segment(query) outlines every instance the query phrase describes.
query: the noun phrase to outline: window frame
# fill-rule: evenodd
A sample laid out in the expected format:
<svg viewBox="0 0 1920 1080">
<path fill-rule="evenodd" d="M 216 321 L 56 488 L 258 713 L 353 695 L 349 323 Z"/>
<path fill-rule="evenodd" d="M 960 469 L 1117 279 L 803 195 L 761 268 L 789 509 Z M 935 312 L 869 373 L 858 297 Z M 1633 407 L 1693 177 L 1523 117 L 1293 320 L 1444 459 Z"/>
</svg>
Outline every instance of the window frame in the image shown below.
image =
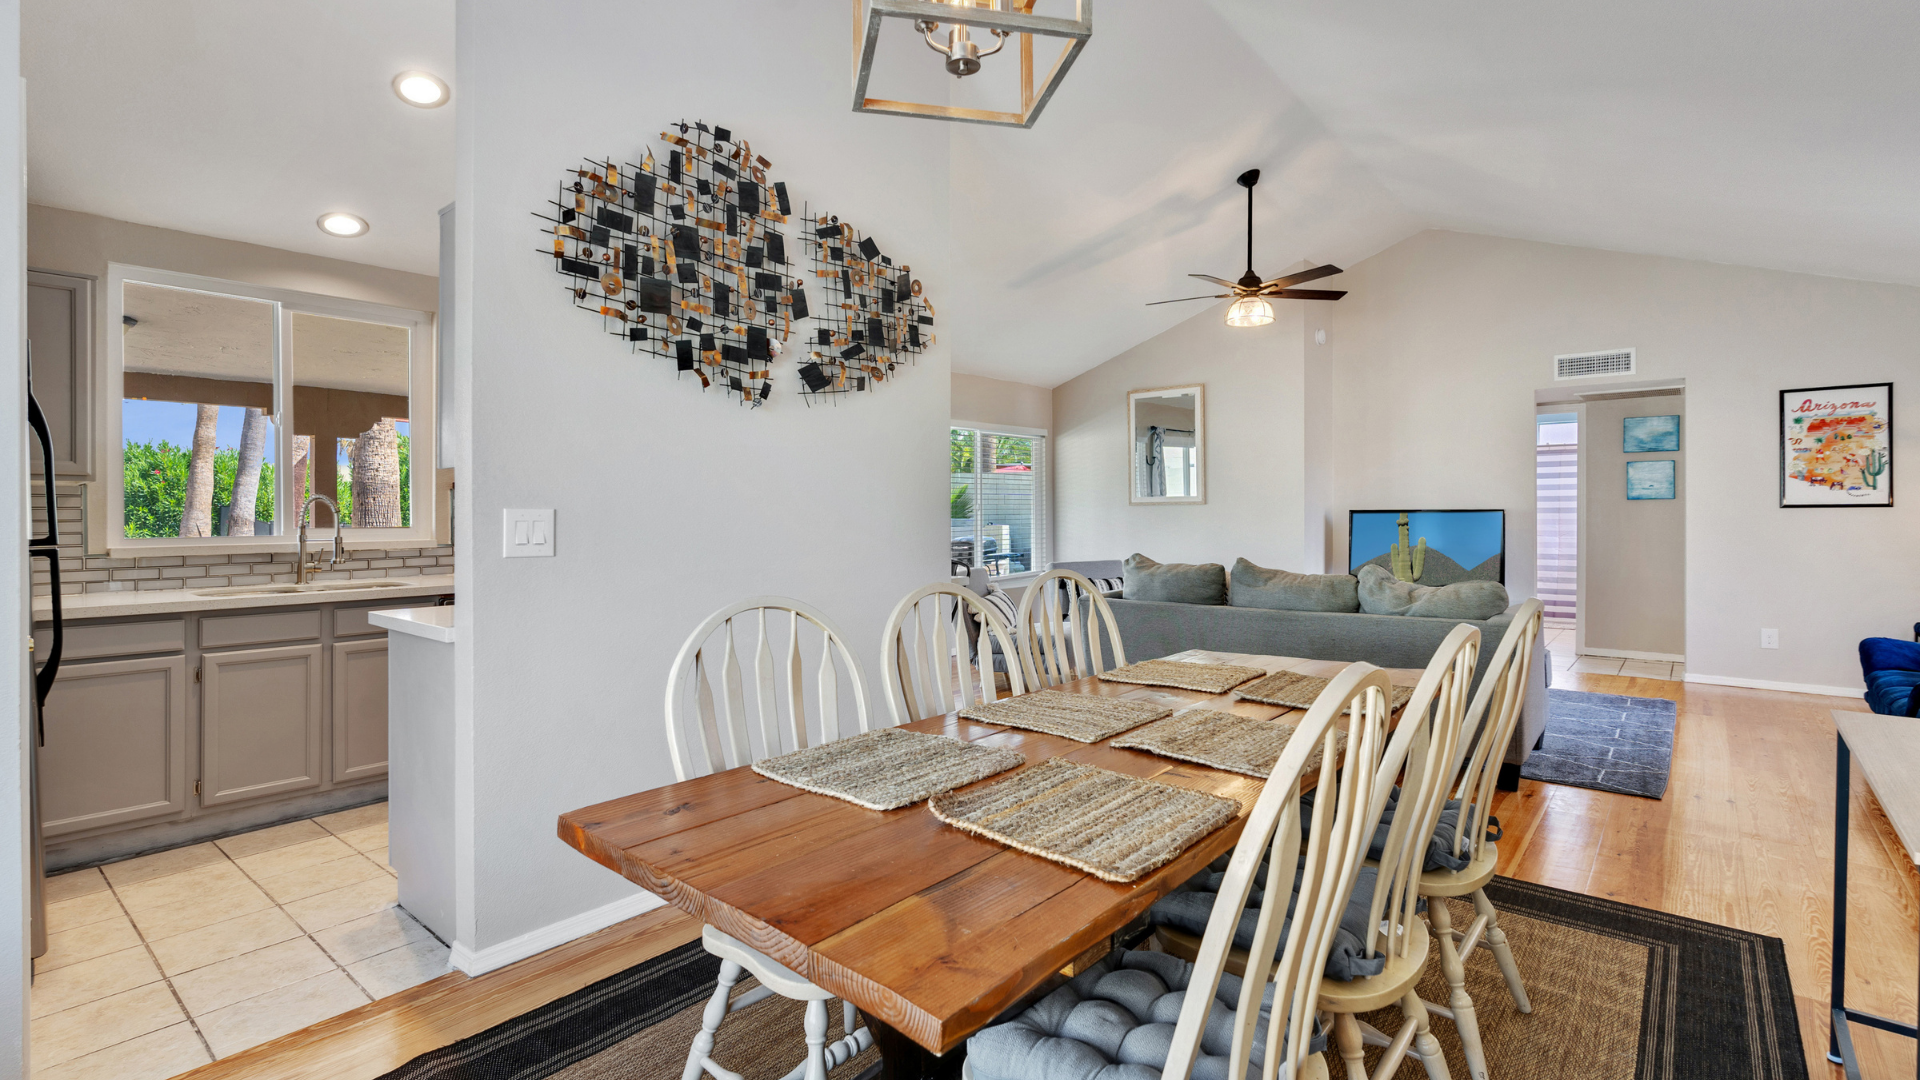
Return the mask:
<svg viewBox="0 0 1920 1080">
<path fill-rule="evenodd" d="M 992 424 L 955 418 L 949 421 L 949 432 L 955 429 L 968 430 L 980 435 L 998 435 L 1041 440 L 1041 468 L 1033 473 L 1035 489 L 1033 495 L 1035 525 L 1042 541 L 1031 554 L 1033 565 L 1028 570 L 1017 573 L 989 577 L 992 583 L 1024 583 L 1052 567 L 1051 491 L 1050 476 L 1052 463 L 1050 430 L 1002 424 Z M 975 441 L 975 481 L 973 485 L 976 530 L 982 513 L 978 480 L 979 444 Z M 981 568 L 981 551 L 974 550 L 974 568 Z M 952 475 L 949 467 L 949 490 Z"/>
<path fill-rule="evenodd" d="M 409 443 L 411 460 L 409 498 L 411 524 L 403 528 L 338 528 L 344 547 L 359 549 L 436 547 L 437 408 L 434 313 L 238 281 L 110 262 L 106 281 L 107 327 L 122 326 L 126 284 L 134 283 L 273 303 L 275 462 L 291 462 L 295 427 L 291 339 L 292 314 L 306 314 L 402 327 L 409 331 Z M 124 333 L 109 333 L 101 356 L 104 415 L 96 414 L 104 445 L 100 447 L 107 484 L 108 553 L 115 557 L 292 552 L 298 549 L 298 508 L 288 517 L 291 473 L 276 466 L 274 490 L 278 534 L 253 538 L 205 537 L 129 537 L 125 534 Z M 309 539 L 331 540 L 336 529 L 314 527 Z"/>
</svg>

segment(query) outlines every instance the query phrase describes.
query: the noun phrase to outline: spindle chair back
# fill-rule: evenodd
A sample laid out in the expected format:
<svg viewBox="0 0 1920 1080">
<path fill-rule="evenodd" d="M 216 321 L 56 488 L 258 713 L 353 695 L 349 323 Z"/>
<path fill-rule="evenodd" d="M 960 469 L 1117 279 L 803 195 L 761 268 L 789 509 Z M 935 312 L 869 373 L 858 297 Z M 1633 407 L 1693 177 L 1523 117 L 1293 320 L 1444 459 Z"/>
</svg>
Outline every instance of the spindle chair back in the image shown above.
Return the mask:
<svg viewBox="0 0 1920 1080">
<path fill-rule="evenodd" d="M 1009 684 L 1012 696 L 1028 690 L 1009 628 L 1001 617 L 977 595 L 964 587 L 938 582 L 912 591 L 896 606 L 883 633 L 881 661 L 885 674 L 889 707 L 896 725 L 999 699 L 992 659 L 994 642 L 1007 661 Z M 978 646 L 970 649 L 967 618 L 979 619 Z"/>
<path fill-rule="evenodd" d="M 724 607 L 703 621 L 683 644 L 670 671 L 665 702 L 669 749 L 677 781 L 749 764 L 780 754 L 832 741 L 840 736 L 840 682 L 843 677 L 851 685 L 853 712 L 860 732 L 870 730 L 864 678 L 844 637 L 820 611 L 796 599 L 763 595 Z M 814 673 L 816 708 L 810 734 L 805 683 L 809 666 Z M 752 674 L 753 704 L 750 716 L 743 674 L 743 657 Z M 803 656 L 802 638 L 818 634 L 817 656 Z M 741 639 L 743 631 L 752 633 L 751 644 Z M 776 642 L 784 625 L 784 642 Z"/>
<path fill-rule="evenodd" d="M 1014 629 L 1029 689 L 1039 689 L 1097 675 L 1127 663 L 1118 626 L 1107 599 L 1089 579 L 1072 570 L 1055 568 L 1030 581 L 1019 603 Z M 1111 647 L 1112 663 L 1107 663 L 1102 646 L 1102 636 Z"/>
<path fill-rule="evenodd" d="M 1318 988 L 1334 936 L 1366 855 L 1374 823 L 1368 812 L 1374 798 L 1390 712 L 1390 686 L 1384 671 L 1356 662 L 1333 679 L 1301 721 L 1257 799 L 1222 881 L 1175 1027 L 1163 1078 L 1190 1078 L 1240 919 L 1265 861 L 1263 895 L 1233 1023 L 1233 1044 L 1228 1056 L 1228 1080 L 1246 1080 L 1264 993 L 1272 982 L 1274 995 L 1265 1038 L 1264 1077 L 1322 1075 L 1323 1062 L 1311 1051 Z M 1316 779 L 1312 807 L 1302 809 L 1303 780 Z M 1316 750 L 1321 760 L 1310 768 L 1308 762 Z M 1298 900 L 1291 884 L 1299 873 Z"/>
</svg>

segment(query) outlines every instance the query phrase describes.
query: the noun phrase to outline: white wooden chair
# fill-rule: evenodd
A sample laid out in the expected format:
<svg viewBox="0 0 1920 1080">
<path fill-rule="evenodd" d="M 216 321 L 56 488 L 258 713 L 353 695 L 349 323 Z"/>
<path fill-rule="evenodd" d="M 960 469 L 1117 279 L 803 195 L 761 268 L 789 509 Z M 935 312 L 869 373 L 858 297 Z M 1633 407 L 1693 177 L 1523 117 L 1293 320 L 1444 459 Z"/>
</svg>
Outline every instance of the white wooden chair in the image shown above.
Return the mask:
<svg viewBox="0 0 1920 1080">
<path fill-rule="evenodd" d="M 955 710 L 957 689 L 959 708 L 999 699 L 992 663 L 992 643 L 997 643 L 1007 660 L 1011 696 L 1026 693 L 1026 684 L 1008 627 L 999 615 L 976 594 L 953 584 L 937 583 L 913 591 L 897 605 L 884 629 L 881 660 L 886 676 L 888 702 L 895 726 Z M 977 614 L 982 624 L 978 647 L 971 650 L 965 620 Z"/>
<path fill-rule="evenodd" d="M 864 678 L 842 634 L 817 610 L 797 600 L 764 595 L 725 607 L 706 619 L 683 644 L 670 673 L 665 702 L 669 751 L 678 780 L 745 765 L 810 745 L 805 688 L 807 665 L 801 638 L 818 633 L 818 661 L 814 666 L 817 746 L 840 737 L 840 677 L 851 683 L 853 712 L 861 733 L 870 730 Z M 703 928 L 703 948 L 722 961 L 717 987 L 704 1010 L 702 1026 L 690 1050 L 681 1080 L 696 1080 L 704 1070 L 718 1080 L 739 1080 L 740 1074 L 718 1064 L 711 1058 L 717 1027 L 729 1015 L 776 994 L 807 1003 L 804 1024 L 808 1058 L 786 1075 L 786 1080 L 825 1080 L 828 1072 L 873 1044 L 867 1028 L 857 1027 L 854 1005 L 842 1001 L 844 1037 L 827 1045 L 828 1003 L 833 996 L 773 959 L 709 924 Z M 751 659 L 754 724 L 751 728 L 737 630 L 755 629 Z M 731 993 L 744 971 L 752 973 L 761 985 L 736 999 Z M 704 753 L 698 760 L 692 753 L 696 743 Z M 784 644 L 774 643 L 784 628 Z M 708 657 L 717 645 L 720 656 Z"/>
<path fill-rule="evenodd" d="M 1504 755 L 1520 716 L 1528 687 L 1534 644 L 1540 630 L 1543 604 L 1536 597 L 1521 605 L 1496 650 L 1468 712 L 1460 753 L 1471 753 L 1453 791 L 1462 806 L 1451 852 L 1468 863 L 1462 870 L 1427 870 L 1420 875 L 1419 894 L 1429 900 L 1427 916 L 1439 945 L 1442 969 L 1450 989 L 1450 1009 L 1428 1008 L 1455 1021 L 1474 1080 L 1486 1080 L 1488 1074 L 1474 1004 L 1465 987 L 1464 957 L 1483 943 L 1492 950 L 1514 1001 L 1523 1014 L 1532 1010 L 1519 972 L 1484 886 L 1493 877 L 1499 854 L 1496 843 L 1487 839 L 1487 824 Z M 1465 932 L 1454 929 L 1448 899 L 1471 895 L 1476 915 Z"/>
<path fill-rule="evenodd" d="M 1384 671 L 1358 662 L 1342 671 L 1309 709 L 1258 797 L 1229 863 L 1196 958 L 1161 1074 L 1163 1080 L 1189 1080 L 1199 1058 L 1207 1021 L 1231 952 L 1237 927 L 1264 861 L 1266 873 L 1255 933 L 1234 1017 L 1226 1080 L 1247 1080 L 1263 998 L 1270 983 L 1275 990 L 1264 1041 L 1270 1059 L 1285 1045 L 1285 1060 L 1263 1062 L 1263 1077 L 1290 1080 L 1317 1080 L 1328 1075 L 1323 1055 L 1311 1051 L 1321 974 L 1368 848 L 1390 707 L 1390 686 Z M 1306 778 L 1317 778 L 1316 796 L 1303 828 L 1301 794 Z M 1292 878 L 1300 875 L 1298 897 L 1288 926 Z M 1309 755 L 1320 750 L 1321 761 L 1309 770 Z M 1337 738 L 1346 735 L 1344 765 Z M 977 1080 L 971 1066 L 963 1066 L 963 1076 Z"/>
<path fill-rule="evenodd" d="M 1319 987 L 1319 1006 L 1333 1015 L 1333 1033 L 1350 1077 L 1364 1078 L 1363 1047 L 1367 1042 L 1389 1048 L 1375 1075 L 1392 1076 L 1410 1051 L 1436 1080 L 1445 1080 L 1449 1073 L 1438 1043 L 1429 1032 L 1428 1008 L 1413 990 L 1426 967 L 1428 949 L 1426 928 L 1414 915 L 1419 877 L 1456 763 L 1480 636 L 1475 628 L 1461 624 L 1444 639 L 1414 689 L 1378 767 L 1369 807 L 1366 845 L 1370 848 L 1387 800 L 1400 777 L 1396 811 L 1377 862 L 1363 957 L 1386 956 L 1382 973 L 1347 981 L 1324 978 Z M 1359 1021 L 1356 1015 L 1398 1004 L 1406 1021 L 1391 1039 Z M 1197 946 L 1190 935 L 1164 925 L 1155 931 L 1171 953 L 1190 957 Z M 1253 952 L 1229 951 L 1228 968 L 1234 971 Z M 1212 910 L 1215 919 L 1230 900 L 1223 889 Z"/>
<path fill-rule="evenodd" d="M 1432 1080 L 1447 1080 L 1450 1074 L 1441 1046 L 1430 1032 L 1429 1008 L 1415 990 L 1428 962 L 1429 943 L 1426 925 L 1416 914 L 1421 875 L 1459 760 L 1469 691 L 1478 658 L 1480 632 L 1461 623 L 1443 640 L 1415 687 L 1384 756 L 1369 819 L 1377 824 L 1397 774 L 1400 778 L 1396 812 L 1379 852 L 1364 956 L 1385 955 L 1383 972 L 1351 981 L 1324 980 L 1321 987 L 1320 1006 L 1334 1015 L 1334 1037 L 1349 1077 L 1365 1078 L 1364 1047 L 1367 1043 L 1387 1047 L 1373 1076 L 1392 1077 L 1408 1053 L 1420 1060 Z M 1398 1004 L 1404 1021 L 1390 1037 L 1359 1021 L 1358 1015 Z"/>
<path fill-rule="evenodd" d="M 1014 629 L 1029 689 L 1040 689 L 1091 676 L 1127 664 L 1117 622 L 1106 599 L 1090 580 L 1075 571 L 1055 568 L 1030 581 L 1019 604 Z M 1112 664 L 1106 664 L 1101 643 L 1103 636 L 1113 649 Z"/>
</svg>

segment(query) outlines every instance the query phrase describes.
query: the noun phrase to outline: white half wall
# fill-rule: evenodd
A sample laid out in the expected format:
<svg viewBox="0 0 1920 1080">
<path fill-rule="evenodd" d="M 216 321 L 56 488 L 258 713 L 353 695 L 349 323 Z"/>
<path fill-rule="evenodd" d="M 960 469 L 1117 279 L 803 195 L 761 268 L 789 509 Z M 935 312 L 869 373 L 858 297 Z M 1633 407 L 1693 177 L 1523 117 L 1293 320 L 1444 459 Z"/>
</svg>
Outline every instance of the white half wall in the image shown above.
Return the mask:
<svg viewBox="0 0 1920 1080">
<path fill-rule="evenodd" d="M 461 0 L 458 10 L 458 173 L 453 394 L 470 438 L 457 463 L 460 539 L 455 703 L 469 745 L 466 862 L 472 897 L 456 945 L 478 958 L 506 942 L 548 942 L 541 930 L 633 898 L 636 888 L 555 838 L 559 813 L 672 781 L 661 708 L 669 664 L 688 632 L 722 604 L 769 592 L 816 603 L 850 636 L 877 708 L 879 633 L 898 598 L 944 576 L 949 326 L 937 327 L 938 345 L 875 392 L 810 407 L 800 399 L 792 352 L 775 366 L 773 400 L 756 410 L 676 376 L 673 362 L 635 353 L 571 303 L 532 212 L 554 197 L 563 173 L 589 155 L 637 159 L 670 122 L 704 120 L 744 135 L 800 204 L 856 222 L 923 281 L 937 304 L 948 286 L 948 125 L 849 111 L 846 8 L 705 0 L 697 5 L 664 2 Z M 555 558 L 502 560 L 498 540 L 503 508 L 555 508 Z M 586 39 L 643 43 L 637 66 L 582 58 Z M 789 224 L 790 258 L 805 252 Z"/>
<path fill-rule="evenodd" d="M 1915 342 L 1920 340 L 1920 289 L 1429 230 L 1358 264 L 1336 281 L 1351 294 L 1333 306 L 1329 328 L 1333 373 L 1331 566 L 1344 564 L 1344 511 L 1385 505 L 1508 509 L 1509 588 L 1516 597 L 1531 595 L 1534 582 L 1534 390 L 1552 385 L 1553 355 L 1631 346 L 1638 349 L 1639 380 L 1685 379 L 1686 653 L 1689 676 L 1835 687 L 1860 687 L 1855 645 L 1865 636 L 1906 634 L 1920 605 L 1914 538 L 1920 534 L 1920 502 L 1909 498 L 1894 508 L 1779 509 L 1778 504 L 1778 390 L 1894 380 L 1916 373 Z M 1920 446 L 1920 409 L 1896 410 L 1895 443 Z M 1778 651 L 1758 648 L 1762 627 L 1780 629 Z M 1592 437 L 1618 438 L 1617 426 Z"/>
<path fill-rule="evenodd" d="M 30 1076 L 29 1029 L 31 850 L 30 843 L 29 770 L 35 732 L 30 641 L 30 570 L 24 554 L 31 527 L 29 471 L 37 467 L 38 453 L 27 448 L 32 435 L 26 423 L 25 296 L 26 211 L 22 83 L 20 69 L 20 13 L 18 0 L 0 0 L 0 383 L 9 402 L 6 438 L 0 440 L 0 538 L 12 555 L 13 569 L 0 577 L 0 608 L 13 614 L 0 625 L 0 655 L 15 655 L 15 664 L 0 666 L 0 700 L 13 702 L 0 733 L 0 868 L 0 984 L 0 1076 Z"/>
<path fill-rule="evenodd" d="M 1276 321 L 1260 328 L 1227 328 L 1224 304 L 1207 305 L 1187 320 L 1053 389 L 1056 560 L 1122 559 L 1137 551 L 1161 562 L 1218 562 L 1230 567 L 1237 556 L 1267 567 L 1304 571 L 1319 567 L 1319 522 L 1307 523 L 1310 474 L 1307 465 L 1310 330 L 1300 304 L 1276 303 Z M 1131 505 L 1129 498 L 1131 440 L 1127 428 L 1128 391 L 1194 383 L 1205 384 L 1206 442 L 1201 462 L 1206 474 L 1206 504 Z"/>
</svg>

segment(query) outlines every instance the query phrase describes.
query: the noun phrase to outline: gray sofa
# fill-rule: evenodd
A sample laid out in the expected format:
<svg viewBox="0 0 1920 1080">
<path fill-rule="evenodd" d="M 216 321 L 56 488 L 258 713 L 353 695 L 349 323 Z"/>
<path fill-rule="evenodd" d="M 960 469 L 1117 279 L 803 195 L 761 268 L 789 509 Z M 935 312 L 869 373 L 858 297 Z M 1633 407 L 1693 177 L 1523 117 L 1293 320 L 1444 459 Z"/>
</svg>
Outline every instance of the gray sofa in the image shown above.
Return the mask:
<svg viewBox="0 0 1920 1080">
<path fill-rule="evenodd" d="M 1368 662 L 1380 667 L 1424 668 L 1444 638 L 1460 620 L 1360 613 L 1295 611 L 1230 606 L 1130 601 L 1111 591 L 1107 594 L 1129 661 L 1151 659 L 1191 649 Z M 1518 771 L 1544 732 L 1550 665 L 1545 657 L 1544 636 L 1535 642 L 1530 682 L 1519 725 L 1506 752 L 1501 784 L 1510 790 L 1517 785 Z M 1519 605 L 1488 620 L 1465 622 L 1481 631 L 1482 640 L 1475 690 Z M 1054 567 L 1074 570 L 1090 578 L 1121 577 L 1121 561 L 1057 562 Z"/>
</svg>

